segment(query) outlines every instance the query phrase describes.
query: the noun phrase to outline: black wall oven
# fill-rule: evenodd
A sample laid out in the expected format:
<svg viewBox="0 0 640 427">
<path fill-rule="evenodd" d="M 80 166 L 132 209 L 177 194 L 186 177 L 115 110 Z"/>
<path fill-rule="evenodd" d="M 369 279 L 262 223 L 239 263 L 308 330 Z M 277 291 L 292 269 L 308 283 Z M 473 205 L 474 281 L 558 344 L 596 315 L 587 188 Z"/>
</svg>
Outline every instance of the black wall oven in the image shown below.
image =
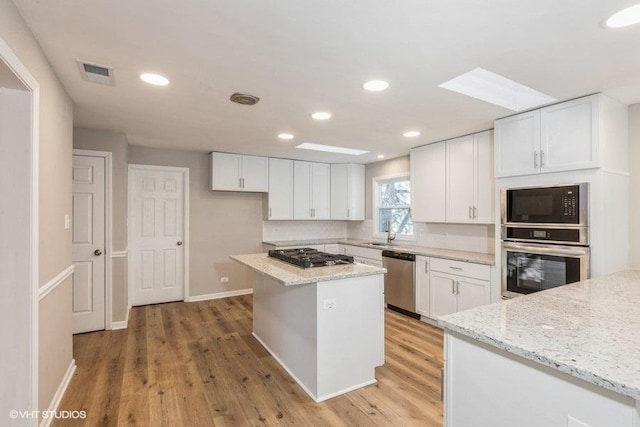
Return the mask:
<svg viewBox="0 0 640 427">
<path fill-rule="evenodd" d="M 501 195 L 502 277 L 502 296 L 508 298 L 539 291 L 587 279 L 589 275 L 590 256 L 588 229 L 588 183 L 543 187 L 503 189 Z"/>
</svg>

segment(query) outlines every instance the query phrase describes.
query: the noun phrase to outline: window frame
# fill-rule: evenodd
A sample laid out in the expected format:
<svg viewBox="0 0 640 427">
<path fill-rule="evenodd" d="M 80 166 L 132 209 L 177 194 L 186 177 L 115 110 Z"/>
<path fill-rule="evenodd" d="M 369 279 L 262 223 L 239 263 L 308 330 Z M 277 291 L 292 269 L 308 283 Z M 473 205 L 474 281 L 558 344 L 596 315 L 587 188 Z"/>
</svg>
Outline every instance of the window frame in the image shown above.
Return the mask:
<svg viewBox="0 0 640 427">
<path fill-rule="evenodd" d="M 381 208 L 380 205 L 380 185 L 386 181 L 408 181 L 411 183 L 409 172 L 404 172 L 400 173 L 392 174 L 381 176 L 373 177 L 372 180 L 372 237 L 386 239 L 387 237 L 387 233 L 378 231 L 379 213 Z M 414 227 L 413 234 L 410 235 L 406 234 L 396 234 L 395 240 L 412 241 L 416 241 L 417 237 L 414 222 Z M 411 206 L 408 204 L 409 215 L 411 215 Z"/>
</svg>

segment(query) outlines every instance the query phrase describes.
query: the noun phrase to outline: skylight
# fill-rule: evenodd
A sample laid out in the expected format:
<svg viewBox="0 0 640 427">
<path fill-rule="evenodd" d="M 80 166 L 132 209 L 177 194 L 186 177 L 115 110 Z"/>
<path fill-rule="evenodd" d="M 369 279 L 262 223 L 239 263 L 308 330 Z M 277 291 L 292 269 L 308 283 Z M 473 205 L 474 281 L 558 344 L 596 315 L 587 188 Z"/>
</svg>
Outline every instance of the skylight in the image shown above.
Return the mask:
<svg viewBox="0 0 640 427">
<path fill-rule="evenodd" d="M 520 111 L 557 101 L 557 99 L 494 73 L 481 68 L 477 68 L 439 85 L 439 87 L 446 89 L 506 108 L 515 111 Z"/>
<path fill-rule="evenodd" d="M 302 143 L 295 148 L 320 151 L 336 153 L 352 155 L 361 155 L 369 152 L 369 151 L 353 149 L 326 145 L 309 143 Z"/>
</svg>

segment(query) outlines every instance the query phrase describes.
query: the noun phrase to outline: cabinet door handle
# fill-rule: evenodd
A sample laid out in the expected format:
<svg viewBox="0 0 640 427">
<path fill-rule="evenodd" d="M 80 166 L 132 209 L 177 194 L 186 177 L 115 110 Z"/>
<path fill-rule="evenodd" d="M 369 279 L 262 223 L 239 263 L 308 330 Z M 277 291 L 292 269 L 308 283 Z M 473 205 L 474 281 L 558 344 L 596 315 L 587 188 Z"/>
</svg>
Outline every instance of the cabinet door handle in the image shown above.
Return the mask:
<svg viewBox="0 0 640 427">
<path fill-rule="evenodd" d="M 470 220 L 472 217 L 472 206 L 469 206 L 468 209 L 468 216 Z"/>
<path fill-rule="evenodd" d="M 476 219 L 477 217 L 477 209 L 475 205 L 473 208 L 473 219 Z"/>
<path fill-rule="evenodd" d="M 541 150 L 540 153 L 540 166 L 541 168 L 545 166 L 545 154 L 543 150 Z"/>
<path fill-rule="evenodd" d="M 455 280 L 452 280 L 452 294 L 455 294 Z"/>
<path fill-rule="evenodd" d="M 459 295 L 460 293 L 459 286 L 459 282 L 460 281 L 456 280 L 456 294 Z"/>
<path fill-rule="evenodd" d="M 272 215 L 272 208 L 269 208 L 269 216 L 271 219 Z"/>
<path fill-rule="evenodd" d="M 538 151 L 536 151 L 538 150 L 534 151 L 534 168 L 538 168 Z"/>
<path fill-rule="evenodd" d="M 350 218 L 350 209 L 347 209 L 347 218 Z"/>
<path fill-rule="evenodd" d="M 428 273 L 428 262 L 425 261 L 425 273 Z"/>
<path fill-rule="evenodd" d="M 242 188 L 242 178 L 239 178 L 239 188 Z"/>
</svg>

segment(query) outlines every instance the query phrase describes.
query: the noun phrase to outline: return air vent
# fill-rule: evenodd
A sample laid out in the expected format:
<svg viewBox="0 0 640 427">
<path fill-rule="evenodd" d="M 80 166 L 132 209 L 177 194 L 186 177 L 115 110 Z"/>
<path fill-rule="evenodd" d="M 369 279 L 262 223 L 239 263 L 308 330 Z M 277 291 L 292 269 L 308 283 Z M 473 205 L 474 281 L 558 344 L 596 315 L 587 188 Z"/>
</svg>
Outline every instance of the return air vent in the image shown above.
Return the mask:
<svg viewBox="0 0 640 427">
<path fill-rule="evenodd" d="M 77 60 L 78 65 L 83 79 L 90 82 L 106 85 L 114 85 L 113 74 L 113 69 L 112 67 L 95 64 L 86 62 L 85 61 Z"/>
</svg>

